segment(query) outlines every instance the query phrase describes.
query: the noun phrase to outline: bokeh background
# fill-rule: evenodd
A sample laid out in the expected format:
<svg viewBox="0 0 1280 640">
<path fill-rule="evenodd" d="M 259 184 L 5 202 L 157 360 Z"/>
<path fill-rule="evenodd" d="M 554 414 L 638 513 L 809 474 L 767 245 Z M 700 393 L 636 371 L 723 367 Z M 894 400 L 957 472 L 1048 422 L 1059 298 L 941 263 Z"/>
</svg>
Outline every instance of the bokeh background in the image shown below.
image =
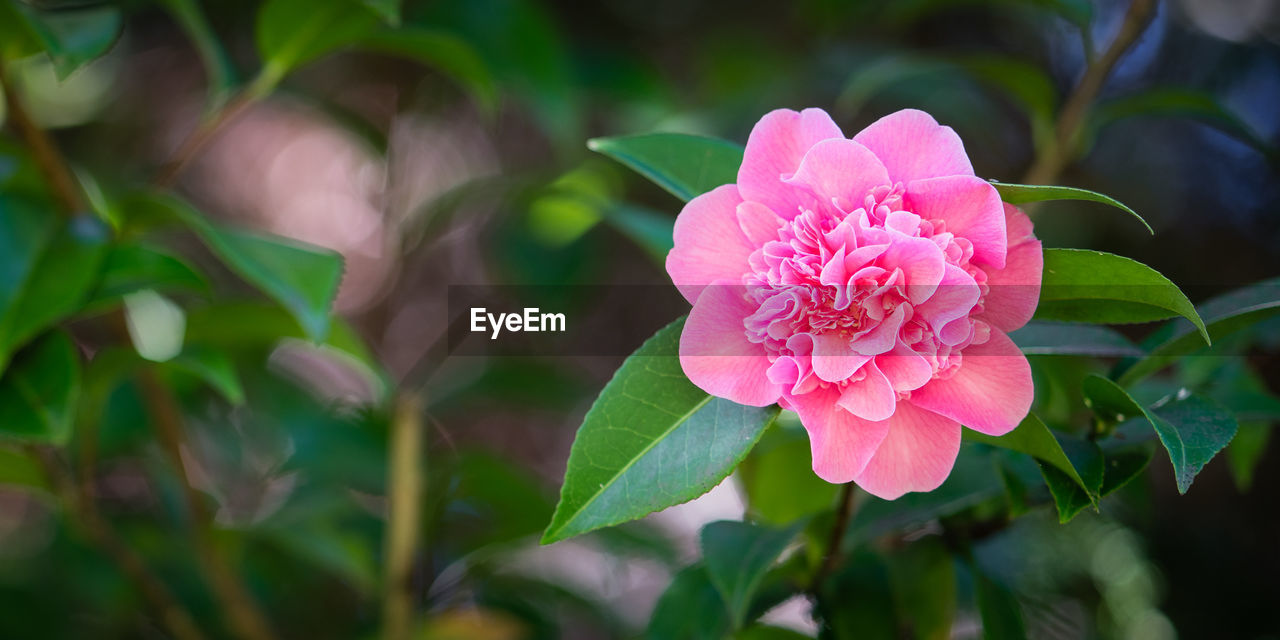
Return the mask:
<svg viewBox="0 0 1280 640">
<path fill-rule="evenodd" d="M 475 50 L 496 93 L 493 99 L 417 63 L 357 52 L 326 56 L 289 77 L 280 91 L 232 120 L 179 179 L 177 190 L 215 218 L 336 249 L 347 261 L 336 309 L 370 347 L 390 379 L 423 381 L 429 417 L 424 551 L 414 577 L 429 637 L 625 637 L 637 633 L 672 572 L 695 557 L 694 534 L 707 520 L 741 517 L 743 506 L 733 479 L 703 499 L 630 525 L 541 549 L 535 540 L 550 516 L 575 428 L 622 356 L 444 357 L 449 285 L 661 285 L 669 281 L 645 238 L 679 211 L 679 201 L 586 148 L 591 136 L 664 130 L 743 140 L 761 114 L 778 107 L 827 109 L 848 134 L 901 107 L 922 108 L 960 133 L 979 176 L 1017 183 L 1032 163 L 1052 110 L 1077 82 L 1086 63 L 1118 30 L 1127 2 L 904 0 L 888 3 L 850 1 L 550 0 L 408 1 L 404 21 L 456 34 Z M 1106 108 L 1057 182 L 1108 193 L 1139 211 L 1157 229 L 1154 237 L 1107 208 L 1083 203 L 1047 203 L 1033 212 L 1044 245 L 1094 248 L 1134 257 L 1181 284 L 1195 300 L 1280 273 L 1280 180 L 1280 3 L 1263 0 L 1168 0 L 1098 95 Z M 184 454 L 200 472 L 194 481 L 216 503 L 216 523 L 252 591 L 285 637 L 364 637 L 377 630 L 387 416 L 365 408 L 385 393 L 385 379 L 330 352 L 299 343 L 252 345 L 225 326 L 250 398 L 241 408 L 196 391 L 183 396 L 194 433 Z M 1168 464 L 1158 456 L 1147 473 L 1102 508 L 1061 527 L 1045 508 L 985 541 L 979 553 L 1017 588 L 1034 638 L 1278 638 L 1276 577 L 1280 569 L 1280 446 L 1267 443 L 1267 427 L 1250 449 L 1216 457 L 1186 496 L 1177 495 Z M 171 154 L 205 109 L 206 75 L 201 58 L 169 13 L 143 3 L 126 3 L 124 34 L 107 56 L 60 83 L 47 62 L 27 60 L 11 76 L 70 158 L 108 183 L 142 182 Z M 0 485 L 0 637 L 162 637 L 127 584 L 39 494 Z M 175 482 L 149 440 L 137 392 L 125 385 L 105 402 L 98 488 L 103 510 L 201 617 L 218 615 L 190 565 Z M 237 70 L 255 70 L 254 1 L 224 0 L 202 5 Z M 1280 392 L 1274 322 L 1246 356 L 1263 385 Z M 801 602 L 768 614 L 777 624 L 812 633 Z M 565 296 L 573 314 L 611 314 L 606 302 Z M 971 603 L 958 614 L 954 638 L 978 635 Z M 1071 19 L 1087 9 L 1093 18 L 1084 30 Z"/>
</svg>

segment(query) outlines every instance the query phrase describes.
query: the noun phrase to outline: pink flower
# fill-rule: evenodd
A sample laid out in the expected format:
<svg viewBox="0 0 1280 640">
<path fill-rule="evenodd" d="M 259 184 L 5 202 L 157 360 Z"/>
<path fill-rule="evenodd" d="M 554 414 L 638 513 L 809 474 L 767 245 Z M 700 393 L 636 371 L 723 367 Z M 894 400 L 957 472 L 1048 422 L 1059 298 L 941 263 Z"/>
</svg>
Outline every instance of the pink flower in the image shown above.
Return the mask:
<svg viewBox="0 0 1280 640">
<path fill-rule="evenodd" d="M 708 393 L 752 406 L 779 405 L 797 412 L 810 437 L 814 472 L 831 483 L 855 482 L 865 490 L 886 499 L 937 488 L 949 474 L 960 447 L 961 425 L 994 436 L 1011 431 L 1027 414 L 1034 394 L 1028 362 L 1005 333 L 1026 324 L 1037 304 L 1044 258 L 1028 217 L 1004 203 L 990 183 L 975 177 L 959 136 L 924 112 L 907 109 L 884 117 L 849 140 L 821 109 L 772 111 L 759 121 L 749 137 L 737 184 L 721 186 L 690 201 L 675 222 L 675 245 L 665 262 L 671 278 L 693 306 L 679 346 L 682 368 L 693 382 Z"/>
</svg>

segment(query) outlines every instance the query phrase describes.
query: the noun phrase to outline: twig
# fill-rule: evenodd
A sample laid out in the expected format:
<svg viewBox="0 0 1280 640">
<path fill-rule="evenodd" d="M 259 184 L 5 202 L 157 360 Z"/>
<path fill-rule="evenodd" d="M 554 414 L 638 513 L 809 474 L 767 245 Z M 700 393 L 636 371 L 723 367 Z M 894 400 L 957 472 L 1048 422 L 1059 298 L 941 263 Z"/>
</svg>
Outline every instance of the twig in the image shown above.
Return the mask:
<svg viewBox="0 0 1280 640">
<path fill-rule="evenodd" d="M 0 87 L 3 91 L 10 120 L 28 145 L 39 170 L 48 184 L 62 211 L 69 216 L 84 209 L 84 199 L 76 181 L 68 168 L 67 162 L 45 130 L 37 125 L 28 112 L 19 97 L 18 92 L 7 77 L 4 63 L 0 59 Z"/>
<path fill-rule="evenodd" d="M 54 452 L 46 448 L 31 446 L 30 450 L 38 459 L 51 486 L 74 517 L 72 521 L 77 523 L 89 541 L 105 553 L 135 586 L 168 630 L 179 640 L 204 640 L 205 636 L 198 628 L 189 612 L 147 566 L 143 558 L 126 545 L 98 512 L 90 494 L 84 492 L 88 481 L 82 478 L 79 484 L 74 481 Z"/>
<path fill-rule="evenodd" d="M 245 110 L 257 100 L 257 96 L 253 95 L 246 91 L 239 94 L 211 116 L 196 126 L 175 151 L 171 160 L 166 163 L 154 180 L 155 186 L 165 188 L 171 187 L 185 168 L 214 138 L 221 128 Z"/>
<path fill-rule="evenodd" d="M 196 553 L 205 578 L 229 618 L 230 626 L 238 636 L 247 640 L 273 640 L 275 636 L 269 624 L 235 574 L 226 558 L 212 536 L 213 520 L 201 494 L 192 484 L 181 454 L 184 429 L 182 415 L 172 394 L 156 377 L 153 370 L 143 369 L 139 376 L 139 383 L 148 412 L 156 429 L 158 438 L 179 478 L 190 523 Z"/>
<path fill-rule="evenodd" d="M 391 427 L 391 461 L 388 472 L 388 518 L 384 547 L 385 576 L 383 610 L 383 633 L 386 640 L 404 640 L 412 636 L 413 610 L 413 573 L 419 535 L 423 490 L 423 402 L 420 396 L 412 392 L 405 391 L 398 397 Z"/>
<path fill-rule="evenodd" d="M 826 549 L 822 564 L 814 575 L 810 587 L 810 591 L 817 594 L 826 579 L 838 564 L 841 555 L 840 550 L 855 502 L 856 488 L 854 483 L 850 482 L 843 485 L 839 506 L 836 517 Z"/>
<path fill-rule="evenodd" d="M 1105 52 L 1090 63 L 1073 91 L 1059 112 L 1056 124 L 1054 141 L 1041 152 L 1022 180 L 1025 184 L 1042 184 L 1053 181 L 1072 158 L 1079 129 L 1089 109 L 1117 63 L 1145 30 L 1154 16 L 1155 0 L 1134 0 L 1128 9 L 1118 33 Z"/>
</svg>

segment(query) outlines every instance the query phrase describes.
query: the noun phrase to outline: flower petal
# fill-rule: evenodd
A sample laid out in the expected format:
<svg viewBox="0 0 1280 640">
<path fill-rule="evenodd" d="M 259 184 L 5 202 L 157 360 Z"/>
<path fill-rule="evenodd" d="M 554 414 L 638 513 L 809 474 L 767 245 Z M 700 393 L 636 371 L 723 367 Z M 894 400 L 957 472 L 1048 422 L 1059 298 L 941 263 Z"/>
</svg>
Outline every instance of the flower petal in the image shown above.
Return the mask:
<svg viewBox="0 0 1280 640">
<path fill-rule="evenodd" d="M 967 318 L 981 296 L 981 292 L 973 277 L 963 269 L 947 263 L 943 278 L 937 289 L 931 297 L 914 309 L 917 316 L 927 321 L 944 343 L 950 345 L 958 344 L 968 337 L 968 329 Z M 964 324 L 964 335 L 956 337 L 950 336 L 943 329 L 955 320 L 962 320 L 954 326 Z"/>
<path fill-rule="evenodd" d="M 694 305 L 685 324 L 680 341 L 680 362 L 685 373 L 695 385 L 712 395 L 750 406 L 766 406 L 776 402 L 781 393 L 782 386 L 770 380 L 768 374 L 770 363 L 762 347 L 747 340 L 743 320 L 754 310 L 743 294 L 742 286 L 722 281 L 707 287 Z"/>
<path fill-rule="evenodd" d="M 912 405 L 910 401 L 899 402 L 895 415 L 885 422 L 889 425 L 887 434 L 865 467 L 854 480 L 862 489 L 882 499 L 893 500 L 910 491 L 930 491 L 940 486 L 950 473 L 958 454 L 961 438 L 961 430 L 958 422 Z"/>
<path fill-rule="evenodd" d="M 806 153 L 794 175 L 783 179 L 784 184 L 796 186 L 810 193 L 821 203 L 826 204 L 834 202 L 842 211 L 849 212 L 861 207 L 865 198 L 874 188 L 890 184 L 889 177 L 883 166 L 872 152 L 857 142 L 841 138 L 827 140 L 817 143 Z"/>
<path fill-rule="evenodd" d="M 857 134 L 853 139 L 873 151 L 888 171 L 890 178 L 895 182 L 907 182 L 920 179 L 957 175 L 974 176 L 973 170 L 960 137 L 949 127 L 940 125 L 931 115 L 919 110 L 905 109 L 883 117 Z"/>
<path fill-rule="evenodd" d="M 861 369 L 867 373 L 862 380 L 851 382 L 844 389 L 838 402 L 839 406 L 862 419 L 875 422 L 885 420 L 893 415 L 897 399 L 896 393 L 884 373 L 872 361 L 865 364 Z"/>
<path fill-rule="evenodd" d="M 837 405 L 841 392 L 833 386 L 802 395 L 786 397 L 790 408 L 798 413 L 802 423 L 809 434 L 814 472 L 829 483 L 846 483 L 853 480 L 864 468 L 888 431 L 889 421 L 871 422 L 857 417 Z"/>
<path fill-rule="evenodd" d="M 895 391 L 912 391 L 921 387 L 931 380 L 933 371 L 929 362 L 899 339 L 891 352 L 876 356 L 875 362 L 877 366 L 885 375 Z"/>
<path fill-rule="evenodd" d="M 852 347 L 852 343 L 848 336 L 839 332 L 830 332 L 812 336 L 813 343 L 812 362 L 813 371 L 821 379 L 828 382 L 841 382 L 850 377 L 870 359 L 870 355 L 862 355 L 855 352 Z"/>
<path fill-rule="evenodd" d="M 688 202 L 675 221 L 674 230 L 674 246 L 667 256 L 666 267 L 668 273 L 684 297 L 691 303 L 695 302 L 703 288 L 715 281 L 727 279 L 736 284 L 749 269 L 748 260 L 755 247 L 751 245 L 739 227 L 737 209 L 742 200 L 734 184 L 720 186 Z"/>
<path fill-rule="evenodd" d="M 886 249 L 876 260 L 877 265 L 889 271 L 901 269 L 906 279 L 906 294 L 912 304 L 921 304 L 934 295 L 946 272 L 946 261 L 941 249 L 932 241 L 926 238 L 898 236 L 893 239 Z"/>
<path fill-rule="evenodd" d="M 1008 332 L 1018 329 L 1031 319 L 1038 304 L 1043 272 L 1043 253 L 1040 241 L 1032 235 L 1031 223 L 1027 216 L 1011 205 L 1005 204 L 1005 211 L 1010 247 L 1008 251 L 1004 268 L 987 270 L 989 291 L 984 301 L 984 312 L 978 317 L 1000 330 Z"/>
<path fill-rule="evenodd" d="M 1033 397 L 1033 387 L 1029 363 L 1013 342 L 1002 332 L 992 328 L 988 342 L 964 348 L 960 366 L 950 378 L 936 379 L 913 392 L 910 399 L 917 406 L 956 420 L 971 429 L 993 436 L 1003 435 L 1016 427 L 1029 411 Z"/>
<path fill-rule="evenodd" d="M 736 213 L 739 226 L 751 246 L 757 247 L 762 246 L 767 242 L 779 240 L 779 230 L 786 223 L 775 213 L 767 207 L 756 202 L 744 202 L 738 205 Z"/>
<path fill-rule="evenodd" d="M 754 127 L 748 139 L 742 164 L 738 174 L 738 185 L 745 200 L 762 203 L 787 220 L 795 217 L 802 202 L 795 189 L 782 183 L 782 176 L 794 173 L 808 150 L 820 141 L 833 138 L 844 138 L 844 134 L 825 111 L 811 108 L 800 112 L 787 109 L 779 109 L 766 114 Z"/>
<path fill-rule="evenodd" d="M 952 176 L 918 180 L 906 184 L 906 198 L 911 210 L 927 220 L 944 220 L 946 231 L 969 240 L 974 246 L 974 262 L 986 264 L 998 269 L 1004 267 L 1007 244 L 1004 209 L 999 194 L 990 183 L 972 176 Z"/>
</svg>

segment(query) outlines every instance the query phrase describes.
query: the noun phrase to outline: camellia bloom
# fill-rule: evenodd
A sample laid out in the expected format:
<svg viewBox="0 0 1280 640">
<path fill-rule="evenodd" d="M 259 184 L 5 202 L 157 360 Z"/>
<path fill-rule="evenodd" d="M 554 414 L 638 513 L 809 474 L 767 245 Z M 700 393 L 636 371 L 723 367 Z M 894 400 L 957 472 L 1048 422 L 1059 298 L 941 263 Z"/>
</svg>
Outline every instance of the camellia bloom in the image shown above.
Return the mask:
<svg viewBox="0 0 1280 640">
<path fill-rule="evenodd" d="M 736 184 L 723 185 L 690 201 L 675 221 L 675 245 L 665 262 L 671 278 L 693 306 L 681 336 L 680 363 L 691 381 L 710 394 L 757 407 L 775 403 L 797 412 L 810 437 L 814 472 L 831 483 L 855 482 L 868 492 L 886 499 L 938 487 L 949 474 L 961 444 L 961 425 L 994 436 L 1011 431 L 1029 411 L 1033 393 L 1029 363 L 1005 333 L 1026 324 L 1037 304 L 1043 264 L 1041 247 L 1025 214 L 1003 203 L 993 185 L 975 176 L 959 136 L 924 112 L 909 109 L 886 116 L 848 140 L 824 110 L 778 110 L 765 115 L 751 132 Z"/>
</svg>

